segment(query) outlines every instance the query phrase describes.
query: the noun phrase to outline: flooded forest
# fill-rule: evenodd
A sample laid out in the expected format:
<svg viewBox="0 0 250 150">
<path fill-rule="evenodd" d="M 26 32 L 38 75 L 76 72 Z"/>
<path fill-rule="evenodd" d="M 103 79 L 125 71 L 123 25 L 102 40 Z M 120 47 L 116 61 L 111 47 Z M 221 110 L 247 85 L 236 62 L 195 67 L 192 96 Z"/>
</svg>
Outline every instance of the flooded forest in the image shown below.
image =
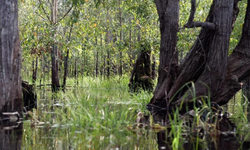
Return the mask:
<svg viewBox="0 0 250 150">
<path fill-rule="evenodd" d="M 250 8 L 250 0 L 0 0 L 0 149 L 7 150 L 146 150 L 250 150 L 250 145 Z"/>
</svg>

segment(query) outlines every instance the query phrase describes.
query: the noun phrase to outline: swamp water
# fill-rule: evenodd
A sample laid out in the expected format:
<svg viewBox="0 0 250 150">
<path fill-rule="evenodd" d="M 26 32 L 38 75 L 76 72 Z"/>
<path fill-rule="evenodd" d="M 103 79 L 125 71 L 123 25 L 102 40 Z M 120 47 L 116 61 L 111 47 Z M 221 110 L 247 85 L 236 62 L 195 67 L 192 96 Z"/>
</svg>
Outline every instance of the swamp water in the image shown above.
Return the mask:
<svg viewBox="0 0 250 150">
<path fill-rule="evenodd" d="M 38 93 L 38 109 L 28 113 L 23 122 L 14 128 L 5 129 L 0 131 L 0 149 L 7 150 L 23 149 L 24 150 L 146 150 L 169 149 L 184 149 L 182 150 L 205 149 L 230 150 L 242 149 L 245 150 L 250 149 L 250 124 L 249 105 L 247 101 L 242 101 L 242 97 L 232 100 L 224 109 L 232 114 L 231 119 L 237 127 L 235 132 L 214 133 L 213 131 L 207 133 L 201 136 L 193 135 L 193 132 L 185 132 L 180 124 L 174 124 L 168 129 L 160 126 L 144 127 L 138 127 L 135 121 L 137 117 L 138 112 L 146 112 L 146 105 L 152 95 L 147 93 L 143 93 L 133 96 L 128 93 L 126 88 L 120 87 L 105 88 L 89 87 L 87 88 L 72 88 L 68 94 L 59 94 L 56 101 L 51 100 L 51 92 L 45 88 Z M 172 135 L 170 138 L 168 135 Z"/>
</svg>

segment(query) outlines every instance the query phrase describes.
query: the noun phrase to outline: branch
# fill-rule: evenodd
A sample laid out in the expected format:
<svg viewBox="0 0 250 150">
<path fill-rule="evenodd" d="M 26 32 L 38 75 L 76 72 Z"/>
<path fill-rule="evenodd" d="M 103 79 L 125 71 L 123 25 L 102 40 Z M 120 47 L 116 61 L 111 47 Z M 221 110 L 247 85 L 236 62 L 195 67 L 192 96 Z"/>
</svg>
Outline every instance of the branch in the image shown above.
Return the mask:
<svg viewBox="0 0 250 150">
<path fill-rule="evenodd" d="M 39 2 L 45 15 L 49 21 L 51 21 L 43 6 L 41 2 L 41 0 L 39 0 Z"/>
<path fill-rule="evenodd" d="M 196 10 L 196 0 L 191 0 L 191 8 L 190 15 L 188 21 L 184 26 L 184 28 L 188 28 L 201 27 L 205 27 L 211 30 L 215 30 L 216 28 L 215 24 L 210 22 L 196 22 L 192 21 L 194 20 L 194 18 Z"/>
<path fill-rule="evenodd" d="M 47 0 L 47 2 L 50 6 L 51 9 L 52 5 L 50 1 L 51 0 Z"/>
<path fill-rule="evenodd" d="M 73 8 L 73 4 L 69 9 L 60 20 L 55 23 L 58 23 L 65 18 L 72 9 Z"/>
<path fill-rule="evenodd" d="M 191 9 L 189 19 L 188 18 L 188 23 L 186 24 L 191 24 L 193 22 L 195 13 L 196 11 L 196 0 L 191 0 Z M 184 26 L 185 26 L 185 25 L 184 24 Z"/>
<path fill-rule="evenodd" d="M 38 14 L 40 13 L 36 11 L 35 13 L 44 20 L 46 20 L 46 18 L 45 18 L 40 14 Z"/>
<path fill-rule="evenodd" d="M 216 29 L 216 25 L 214 23 L 208 22 L 190 22 L 192 23 L 188 23 L 184 25 L 185 28 L 189 28 L 200 27 L 205 27 L 211 30 L 215 30 Z"/>
</svg>

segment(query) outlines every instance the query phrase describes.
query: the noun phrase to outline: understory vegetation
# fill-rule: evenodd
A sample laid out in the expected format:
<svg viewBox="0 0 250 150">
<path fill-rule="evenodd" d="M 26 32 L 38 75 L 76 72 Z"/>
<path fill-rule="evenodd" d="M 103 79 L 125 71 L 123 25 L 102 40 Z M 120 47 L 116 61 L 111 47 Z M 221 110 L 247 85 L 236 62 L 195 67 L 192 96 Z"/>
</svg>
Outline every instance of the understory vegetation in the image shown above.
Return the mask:
<svg viewBox="0 0 250 150">
<path fill-rule="evenodd" d="M 153 94 L 142 91 L 136 94 L 131 94 L 128 87 L 129 77 L 125 76 L 124 77 L 114 76 L 111 80 L 93 77 L 78 78 L 78 81 L 74 79 L 69 79 L 69 83 L 66 89 L 65 93 L 60 92 L 53 95 L 50 89 L 45 86 L 36 88 L 38 95 L 38 109 L 27 113 L 24 123 L 23 145 L 23 149 L 66 149 L 70 147 L 73 149 L 113 149 L 117 148 L 122 149 L 158 149 L 157 138 L 157 134 L 162 132 L 171 138 L 167 141 L 172 149 L 183 149 L 183 145 L 187 140 L 198 149 L 203 145 L 203 148 L 209 147 L 211 141 L 217 139 L 213 135 L 217 129 L 211 129 L 203 136 L 197 136 L 198 116 L 193 120 L 197 120 L 197 126 L 189 127 L 183 124 L 185 120 L 176 114 L 171 120 L 171 127 L 164 127 L 158 124 L 154 124 L 151 117 L 148 124 L 139 124 L 137 121 L 141 114 L 149 115 L 145 107 L 152 95 Z M 247 110 L 248 102 L 240 91 L 230 102 L 225 109 L 234 115 L 230 117 L 237 127 L 237 133 L 242 133 L 238 140 L 248 140 L 250 135 L 245 131 L 249 130 L 248 115 Z M 206 137 L 211 137 L 210 142 Z"/>
</svg>

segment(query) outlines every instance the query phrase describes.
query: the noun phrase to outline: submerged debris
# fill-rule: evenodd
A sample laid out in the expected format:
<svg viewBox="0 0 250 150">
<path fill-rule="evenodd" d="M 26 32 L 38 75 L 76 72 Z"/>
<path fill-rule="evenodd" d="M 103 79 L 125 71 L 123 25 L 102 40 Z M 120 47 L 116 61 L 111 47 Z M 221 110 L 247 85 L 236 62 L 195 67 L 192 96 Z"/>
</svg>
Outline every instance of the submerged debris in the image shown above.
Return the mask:
<svg viewBox="0 0 250 150">
<path fill-rule="evenodd" d="M 13 129 L 18 127 L 21 122 L 22 119 L 20 114 L 17 112 L 2 112 L 2 114 L 0 116 L 0 129 L 4 130 L 8 130 Z"/>
</svg>

